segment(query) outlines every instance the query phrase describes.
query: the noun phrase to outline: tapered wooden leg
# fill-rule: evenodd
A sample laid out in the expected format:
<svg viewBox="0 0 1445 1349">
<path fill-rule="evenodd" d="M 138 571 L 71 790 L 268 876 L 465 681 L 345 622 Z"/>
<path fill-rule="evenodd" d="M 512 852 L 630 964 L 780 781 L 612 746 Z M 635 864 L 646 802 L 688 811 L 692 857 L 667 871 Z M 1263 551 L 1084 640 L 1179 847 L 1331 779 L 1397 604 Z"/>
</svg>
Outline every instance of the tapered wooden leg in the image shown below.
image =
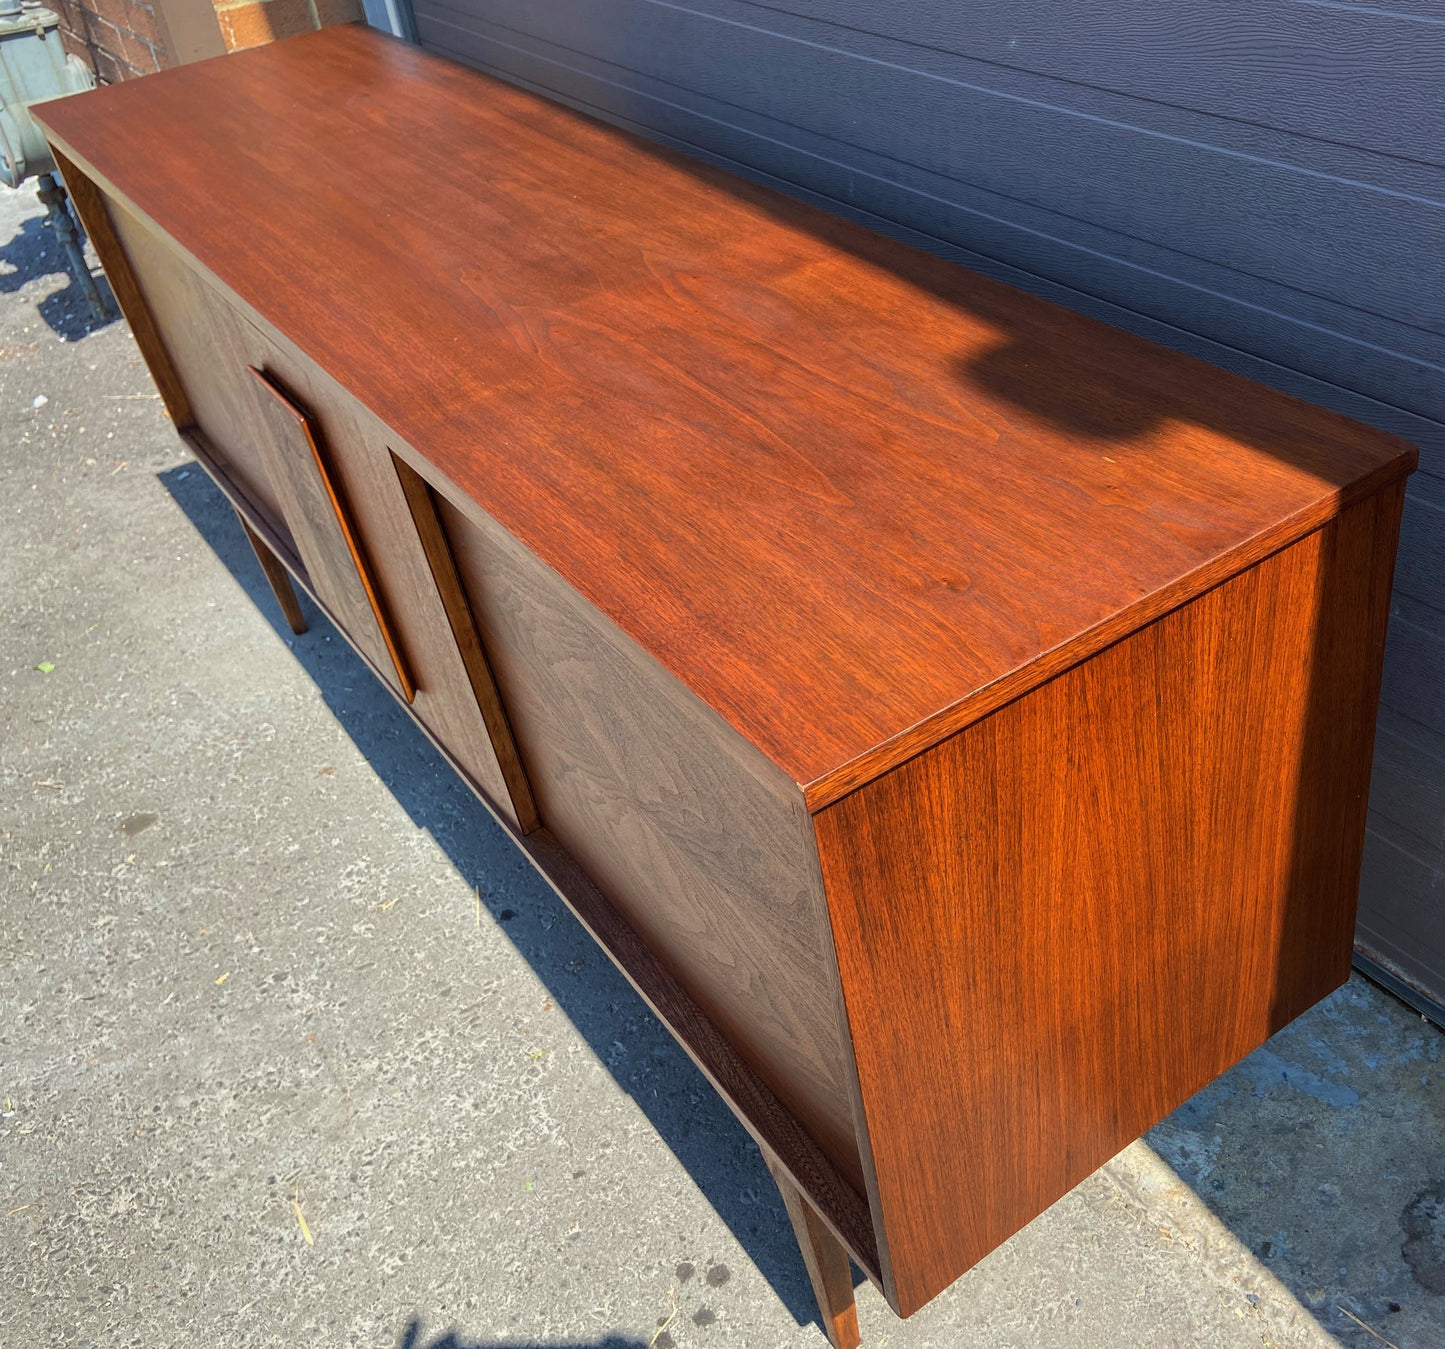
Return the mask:
<svg viewBox="0 0 1445 1349">
<path fill-rule="evenodd" d="M 825 1333 L 833 1349 L 857 1349 L 860 1343 L 849 1256 L 819 1217 L 811 1204 L 773 1160 L 765 1157 L 780 1191 L 797 1239 L 819 1308 Z"/>
<path fill-rule="evenodd" d="M 281 562 L 238 513 L 238 517 L 287 621 L 294 634 L 302 634 L 308 629 L 288 573 Z"/>
</svg>

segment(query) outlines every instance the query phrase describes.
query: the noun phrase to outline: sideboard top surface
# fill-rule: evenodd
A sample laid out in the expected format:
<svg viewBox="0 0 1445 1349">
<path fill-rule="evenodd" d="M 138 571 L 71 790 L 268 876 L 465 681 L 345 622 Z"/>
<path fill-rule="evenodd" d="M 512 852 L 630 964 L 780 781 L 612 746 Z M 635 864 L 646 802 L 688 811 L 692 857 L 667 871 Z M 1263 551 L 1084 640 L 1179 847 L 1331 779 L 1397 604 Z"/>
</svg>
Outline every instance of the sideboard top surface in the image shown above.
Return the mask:
<svg viewBox="0 0 1445 1349">
<path fill-rule="evenodd" d="M 804 788 L 816 808 L 1305 533 L 1415 464 L 1407 444 L 1003 285 L 824 212 L 358 26 L 346 25 L 37 107 L 53 138 L 101 187 L 154 224 L 387 423 L 420 457 L 502 523 Z"/>
</svg>

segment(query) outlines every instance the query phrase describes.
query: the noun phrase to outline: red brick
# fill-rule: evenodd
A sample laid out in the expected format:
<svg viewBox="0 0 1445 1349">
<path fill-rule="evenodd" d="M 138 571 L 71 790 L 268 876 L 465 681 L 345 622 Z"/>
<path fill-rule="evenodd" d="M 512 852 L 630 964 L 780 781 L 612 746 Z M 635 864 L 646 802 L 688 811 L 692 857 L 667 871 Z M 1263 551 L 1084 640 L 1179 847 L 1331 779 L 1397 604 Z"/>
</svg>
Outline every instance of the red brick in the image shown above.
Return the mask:
<svg viewBox="0 0 1445 1349">
<path fill-rule="evenodd" d="M 96 16 L 93 12 L 82 4 L 79 9 L 79 18 L 81 22 L 81 33 L 93 55 L 103 51 L 118 61 L 122 59 L 119 52 L 119 35 L 114 26 Z"/>
<path fill-rule="evenodd" d="M 98 77 L 101 83 L 108 84 L 118 83 L 134 77 L 137 73 L 103 48 L 98 47 L 93 50 L 93 55 Z"/>
<path fill-rule="evenodd" d="M 94 70 L 95 62 L 92 50 L 83 37 L 69 29 L 62 27 L 61 32 L 62 45 L 67 53 L 76 55 Z"/>
<path fill-rule="evenodd" d="M 119 31 L 115 26 L 99 16 L 87 6 L 81 5 L 80 12 L 84 33 L 88 42 L 95 47 L 109 51 L 113 54 L 119 55 Z"/>
<path fill-rule="evenodd" d="M 99 16 L 87 5 L 80 8 L 79 15 L 84 25 L 84 39 L 104 80 L 111 83 L 117 76 L 117 68 L 122 67 L 130 72 L 121 78 L 156 72 L 161 67 L 151 44 L 118 27 L 113 23 Z M 102 65 L 99 58 L 102 52 L 109 57 L 114 67 Z"/>
<path fill-rule="evenodd" d="M 86 47 L 86 39 L 83 27 L 78 21 L 74 23 L 67 23 L 63 21 L 59 30 L 67 51 L 72 51 L 76 49 L 75 43 Z"/>
<path fill-rule="evenodd" d="M 116 29 L 117 44 L 113 49 L 120 58 L 137 71 L 145 73 L 153 73 L 161 68 L 150 43 L 126 31 Z"/>
<path fill-rule="evenodd" d="M 155 13 L 150 6 L 134 0 L 82 0 L 86 7 L 118 28 L 129 32 L 156 46 L 164 46 Z"/>
<path fill-rule="evenodd" d="M 76 7 L 72 0 L 51 0 L 50 6 L 60 17 L 62 29 L 68 29 L 73 32 L 80 32 L 80 24 Z"/>
</svg>

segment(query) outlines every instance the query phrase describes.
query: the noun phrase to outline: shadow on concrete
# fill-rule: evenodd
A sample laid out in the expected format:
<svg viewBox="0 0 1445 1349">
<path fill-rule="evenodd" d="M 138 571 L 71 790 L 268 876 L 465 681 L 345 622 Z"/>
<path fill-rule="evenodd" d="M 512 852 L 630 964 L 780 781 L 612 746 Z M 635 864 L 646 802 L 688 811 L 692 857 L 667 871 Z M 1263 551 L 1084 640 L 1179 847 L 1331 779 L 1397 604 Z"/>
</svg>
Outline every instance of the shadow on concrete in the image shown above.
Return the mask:
<svg viewBox="0 0 1445 1349">
<path fill-rule="evenodd" d="M 414 823 L 431 835 L 482 900 L 615 1081 L 631 1096 L 799 1324 L 821 1324 L 808 1277 L 780 1196 L 755 1144 L 696 1067 L 435 748 L 304 592 L 297 590 L 309 631 L 292 635 L 231 506 L 201 468 L 192 464 L 159 474 L 162 484 L 311 677 L 327 706 Z M 419 1341 L 419 1324 L 403 1349 L 471 1349 L 460 1340 Z M 855 1286 L 865 1277 L 854 1269 Z"/>
<path fill-rule="evenodd" d="M 643 1341 L 617 1336 L 609 1336 L 597 1341 L 561 1343 L 474 1341 L 458 1337 L 454 1331 L 448 1330 L 431 1339 L 424 1334 L 420 1319 L 414 1318 L 408 1323 L 397 1349 L 649 1349 Z"/>
<path fill-rule="evenodd" d="M 94 319 L 84 294 L 70 271 L 65 254 L 43 216 L 27 218 L 18 232 L 0 247 L 0 293 L 14 293 L 41 277 L 62 276 L 67 284 L 38 302 L 36 308 L 41 318 L 65 342 L 75 342 L 117 321 L 119 310 L 106 278 L 96 269 L 93 273 L 108 315 L 103 321 Z"/>
</svg>

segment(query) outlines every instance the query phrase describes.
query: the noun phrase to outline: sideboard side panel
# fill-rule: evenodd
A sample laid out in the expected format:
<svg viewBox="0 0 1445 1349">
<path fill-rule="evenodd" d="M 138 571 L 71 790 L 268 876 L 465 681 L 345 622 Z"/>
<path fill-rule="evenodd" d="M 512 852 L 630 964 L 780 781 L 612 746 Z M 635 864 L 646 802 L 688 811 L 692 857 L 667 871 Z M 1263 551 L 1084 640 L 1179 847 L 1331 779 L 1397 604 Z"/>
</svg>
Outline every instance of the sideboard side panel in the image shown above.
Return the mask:
<svg viewBox="0 0 1445 1349">
<path fill-rule="evenodd" d="M 837 979 L 828 946 L 831 940 L 802 792 L 499 526 L 439 497 L 440 514 L 537 802 L 540 819 L 861 1194 L 864 1188 L 848 1089 L 848 1052 L 837 1010 Z"/>
<path fill-rule="evenodd" d="M 1295 544 L 817 814 L 815 822 L 877 1184 L 890 1302 L 909 1315 L 1133 1139 L 1348 977 L 1376 706 L 1402 488 L 1392 486 Z"/>
</svg>

